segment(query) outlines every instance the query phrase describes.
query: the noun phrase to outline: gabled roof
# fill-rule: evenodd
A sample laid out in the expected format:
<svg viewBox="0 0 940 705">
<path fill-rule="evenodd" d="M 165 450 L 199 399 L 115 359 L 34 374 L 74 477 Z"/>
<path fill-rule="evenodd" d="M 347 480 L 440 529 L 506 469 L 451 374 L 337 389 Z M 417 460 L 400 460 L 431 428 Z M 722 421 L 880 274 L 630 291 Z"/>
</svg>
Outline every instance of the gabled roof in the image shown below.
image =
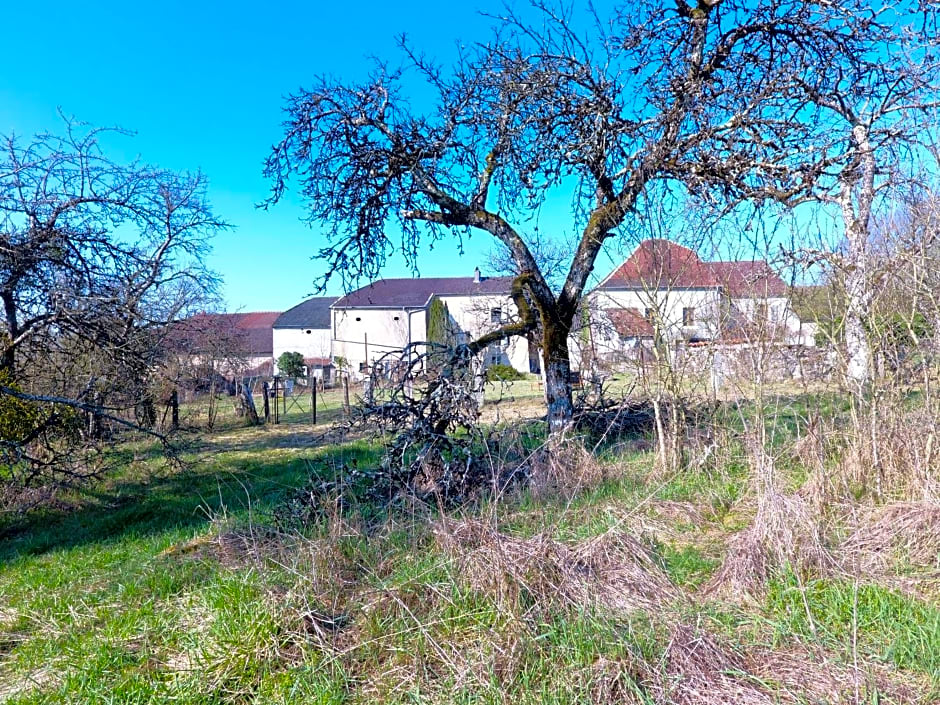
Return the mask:
<svg viewBox="0 0 940 705">
<path fill-rule="evenodd" d="M 514 277 L 504 277 L 482 277 L 478 283 L 471 277 L 433 278 L 403 278 L 379 280 L 346 295 L 333 304 L 333 308 L 381 307 L 387 308 L 424 308 L 434 296 L 509 295 Z"/>
<path fill-rule="evenodd" d="M 226 352 L 249 356 L 273 355 L 273 323 L 280 314 L 276 312 L 251 312 L 249 313 L 200 313 L 174 324 L 169 339 L 171 347 L 180 351 L 193 354 L 203 353 L 224 342 L 234 348 Z"/>
<path fill-rule="evenodd" d="M 307 300 L 297 305 L 278 316 L 273 325 L 274 328 L 325 329 L 331 328 L 331 321 L 330 306 L 337 301 L 339 297 L 315 297 Z"/>
<path fill-rule="evenodd" d="M 757 296 L 785 296 L 788 287 L 764 260 L 747 261 L 703 262 L 693 250 L 663 239 L 649 239 L 640 243 L 634 253 L 600 284 L 599 289 L 642 289 L 705 288 L 722 287 L 734 298 Z"/>
<path fill-rule="evenodd" d="M 766 262 L 761 260 L 749 261 L 711 262 L 706 264 L 712 271 L 716 281 L 726 289 L 732 297 L 743 297 L 752 296 L 765 297 L 769 296 L 776 297 L 787 296 L 788 288 L 786 284 Z"/>
<path fill-rule="evenodd" d="M 619 335 L 624 338 L 647 337 L 652 337 L 654 333 L 653 327 L 649 320 L 647 320 L 639 310 L 635 308 L 626 308 L 622 309 L 608 308 L 605 312 L 614 328 Z"/>
</svg>

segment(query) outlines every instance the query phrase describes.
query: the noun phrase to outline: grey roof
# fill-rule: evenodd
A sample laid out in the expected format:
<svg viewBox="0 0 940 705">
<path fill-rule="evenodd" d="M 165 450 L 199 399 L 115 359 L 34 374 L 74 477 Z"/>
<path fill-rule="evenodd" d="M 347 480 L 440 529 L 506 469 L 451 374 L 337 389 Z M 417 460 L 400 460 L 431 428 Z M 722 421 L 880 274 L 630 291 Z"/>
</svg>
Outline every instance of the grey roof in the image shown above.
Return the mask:
<svg viewBox="0 0 940 705">
<path fill-rule="evenodd" d="M 510 293 L 513 279 L 510 275 L 503 277 L 483 277 L 479 283 L 471 277 L 431 278 L 401 278 L 380 280 L 352 292 L 341 298 L 334 304 L 334 308 L 379 307 L 394 308 L 411 307 L 420 308 L 427 305 L 432 296 L 468 296 L 480 294 L 499 295 L 506 295 Z"/>
<path fill-rule="evenodd" d="M 327 329 L 331 328 L 331 319 L 330 306 L 337 301 L 337 297 L 317 297 L 311 298 L 284 312 L 276 319 L 273 325 L 274 328 L 294 328 Z"/>
</svg>

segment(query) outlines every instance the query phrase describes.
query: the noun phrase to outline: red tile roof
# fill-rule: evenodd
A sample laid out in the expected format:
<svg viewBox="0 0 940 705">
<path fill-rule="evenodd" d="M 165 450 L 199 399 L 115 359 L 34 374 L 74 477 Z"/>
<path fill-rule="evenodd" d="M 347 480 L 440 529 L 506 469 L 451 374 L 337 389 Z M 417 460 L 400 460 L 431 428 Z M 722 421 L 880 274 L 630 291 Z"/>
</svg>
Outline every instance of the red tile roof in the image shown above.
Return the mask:
<svg viewBox="0 0 940 705">
<path fill-rule="evenodd" d="M 693 250 L 663 239 L 649 239 L 642 242 L 627 260 L 601 283 L 600 289 L 615 289 L 619 288 L 638 289 L 701 288 L 723 287 L 733 298 L 759 296 L 785 296 L 788 287 L 764 260 L 749 261 L 703 262 Z"/>
<path fill-rule="evenodd" d="M 638 309 L 634 308 L 617 309 L 608 307 L 605 311 L 614 328 L 620 336 L 624 338 L 645 337 L 652 337 L 654 333 L 653 326 L 643 315 Z"/>
<path fill-rule="evenodd" d="M 393 308 L 410 307 L 420 308 L 427 305 L 432 296 L 464 296 L 480 294 L 505 295 L 510 294 L 513 277 L 483 277 L 478 283 L 471 277 L 429 278 L 400 278 L 379 280 L 350 293 L 335 302 L 332 308 L 381 307 Z"/>
<path fill-rule="evenodd" d="M 314 357 L 308 357 L 304 359 L 304 364 L 308 366 L 317 367 L 327 367 L 332 365 L 332 362 L 330 358 Z"/>
<path fill-rule="evenodd" d="M 229 352 L 247 356 L 264 356 L 273 354 L 273 323 L 280 314 L 276 312 L 251 312 L 247 313 L 200 313 L 175 324 L 169 338 L 171 345 L 183 352 L 200 353 L 224 339 L 229 339 L 237 349 Z"/>
</svg>

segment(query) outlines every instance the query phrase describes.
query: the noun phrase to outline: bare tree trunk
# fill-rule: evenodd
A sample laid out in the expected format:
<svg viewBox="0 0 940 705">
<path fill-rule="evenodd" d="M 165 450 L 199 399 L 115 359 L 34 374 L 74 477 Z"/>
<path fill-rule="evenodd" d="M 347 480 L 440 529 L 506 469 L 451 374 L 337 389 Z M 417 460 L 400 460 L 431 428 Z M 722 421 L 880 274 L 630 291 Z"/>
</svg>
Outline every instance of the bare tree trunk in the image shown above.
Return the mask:
<svg viewBox="0 0 940 705">
<path fill-rule="evenodd" d="M 179 429 L 179 397 L 178 390 L 172 389 L 170 400 L 171 410 L 171 430 L 175 431 Z"/>
<path fill-rule="evenodd" d="M 875 195 L 875 158 L 867 129 L 861 125 L 854 125 L 852 132 L 852 138 L 858 151 L 859 168 L 856 179 L 845 181 L 842 186 L 839 200 L 848 246 L 849 268 L 845 283 L 847 301 L 845 327 L 846 359 L 846 377 L 856 393 L 861 393 L 867 388 L 872 376 L 872 355 L 864 323 L 869 315 L 873 295 L 869 269 L 869 223 Z"/>
<path fill-rule="evenodd" d="M 564 433 L 571 425 L 573 417 L 573 405 L 570 378 L 570 363 L 567 336 L 567 330 L 555 325 L 546 325 L 543 337 L 545 393 L 548 411 L 547 417 L 550 436 L 557 436 Z"/>
<path fill-rule="evenodd" d="M 255 406 L 251 389 L 246 378 L 241 386 L 242 396 L 241 395 L 242 404 L 251 425 L 257 425 L 261 423 Z"/>
<path fill-rule="evenodd" d="M 96 440 L 101 438 L 103 434 L 102 423 L 102 417 L 96 411 L 92 410 L 88 412 L 88 424 L 87 433 L 89 438 Z M 101 406 L 101 395 L 96 391 L 91 397 L 92 406 L 97 408 Z"/>
<path fill-rule="evenodd" d="M 856 265 L 847 277 L 846 285 L 847 305 L 845 323 L 846 365 L 846 376 L 857 392 L 863 389 L 870 383 L 872 363 L 869 342 L 864 323 L 867 316 L 870 303 L 869 283 L 867 279 L 867 268 L 862 261 L 866 254 L 861 253 L 856 261 Z M 850 251 L 855 249 L 850 241 Z"/>
</svg>

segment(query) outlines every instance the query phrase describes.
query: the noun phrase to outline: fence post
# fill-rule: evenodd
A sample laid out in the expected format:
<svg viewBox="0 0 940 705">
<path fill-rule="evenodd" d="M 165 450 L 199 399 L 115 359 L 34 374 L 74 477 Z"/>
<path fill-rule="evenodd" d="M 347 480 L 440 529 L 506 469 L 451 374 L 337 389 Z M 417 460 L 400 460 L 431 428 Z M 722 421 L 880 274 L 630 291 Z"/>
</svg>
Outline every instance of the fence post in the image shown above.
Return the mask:
<svg viewBox="0 0 940 705">
<path fill-rule="evenodd" d="M 311 386 L 312 414 L 312 423 L 315 425 L 317 422 L 317 382 L 315 377 Z"/>
<path fill-rule="evenodd" d="M 176 431 L 179 427 L 179 399 L 178 390 L 174 388 L 171 393 L 170 399 L 171 409 L 171 430 Z"/>
<path fill-rule="evenodd" d="M 347 416 L 351 413 L 350 407 L 349 396 L 349 379 L 348 375 L 343 377 L 344 404 L 344 409 Z"/>
<path fill-rule="evenodd" d="M 273 380 L 274 386 L 273 385 L 274 401 L 274 423 L 276 426 L 279 422 L 279 403 L 278 399 L 279 385 L 279 376 L 274 376 Z"/>
<path fill-rule="evenodd" d="M 270 423 L 270 402 L 269 404 L 270 389 L 269 385 L 267 381 L 265 381 L 262 386 L 263 396 L 263 410 L 265 421 L 266 423 Z"/>
</svg>

